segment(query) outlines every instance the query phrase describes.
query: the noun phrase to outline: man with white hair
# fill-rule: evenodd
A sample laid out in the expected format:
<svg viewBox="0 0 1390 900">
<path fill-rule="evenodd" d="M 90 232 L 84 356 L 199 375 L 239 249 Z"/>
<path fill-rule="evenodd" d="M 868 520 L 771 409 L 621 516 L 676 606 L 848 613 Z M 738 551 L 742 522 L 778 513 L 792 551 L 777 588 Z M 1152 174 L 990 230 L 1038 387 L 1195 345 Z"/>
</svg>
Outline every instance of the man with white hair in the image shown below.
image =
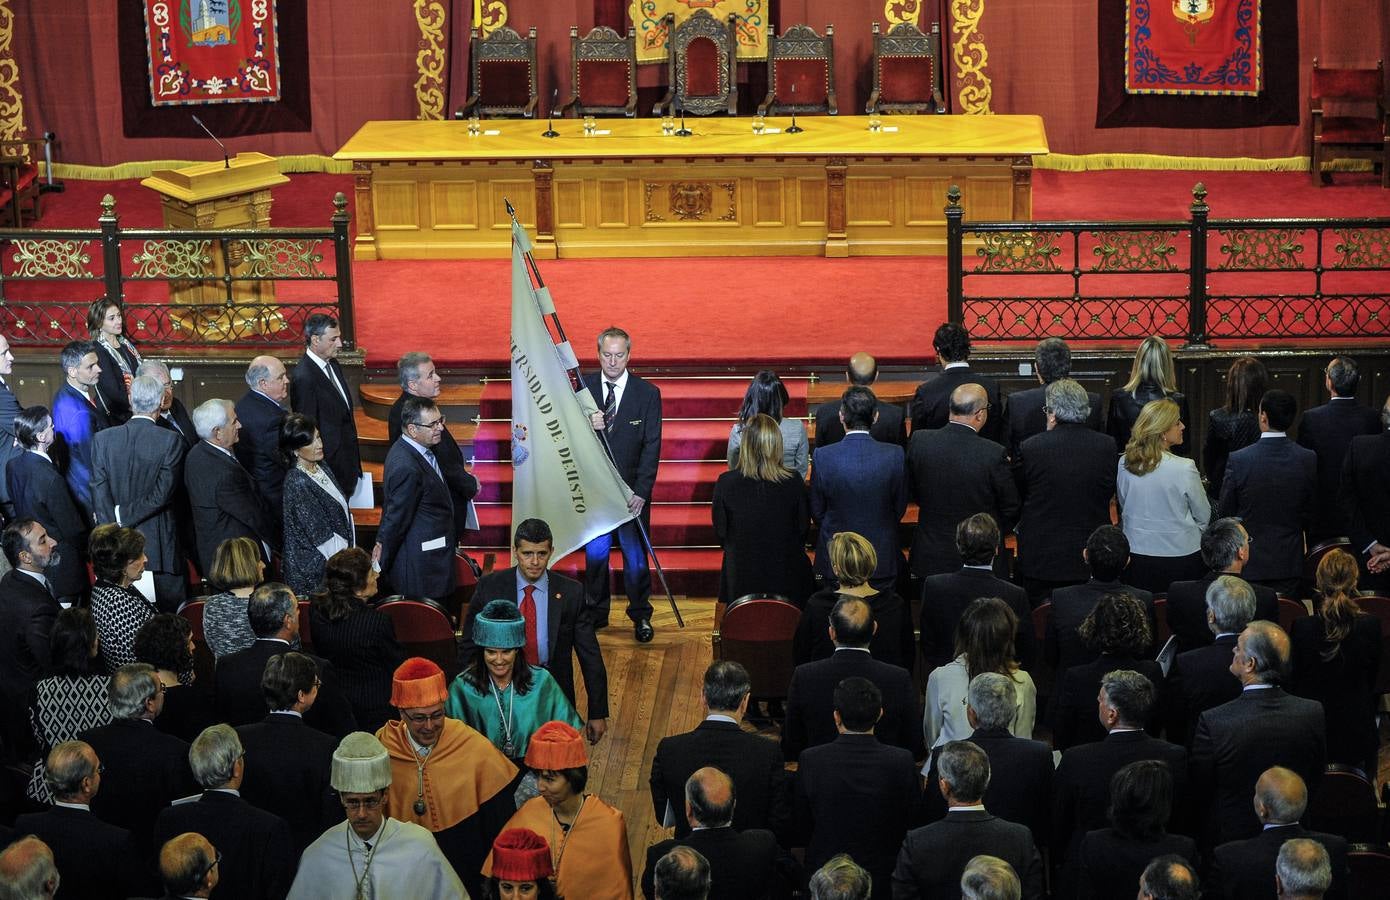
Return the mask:
<svg viewBox="0 0 1390 900">
<path fill-rule="evenodd" d="M 146 567 L 153 575 L 156 600 L 161 612 L 175 612 L 186 597 L 186 561 L 179 543 L 175 510 L 178 489 L 183 481 L 184 444 L 178 436 L 154 423 L 165 394 L 163 383 L 151 376 L 140 376 L 131 381 L 130 396 L 132 418 L 124 424 L 101 431 L 93 437 L 91 489 L 93 511 L 98 524 L 113 523 L 138 530 L 145 536 Z"/>
<path fill-rule="evenodd" d="M 60 882 L 60 877 L 51 851 L 41 840 L 33 836 L 27 836 L 11 845 L 0 853 L 0 900 L 50 900 L 56 895 Z"/>
<path fill-rule="evenodd" d="M 246 536 L 264 545 L 273 539 L 272 525 L 251 477 L 233 453 L 241 428 L 232 402 L 221 399 L 211 399 L 199 405 L 193 412 L 193 422 L 200 441 L 188 452 L 185 481 L 191 506 L 199 566 L 205 574 L 211 570 L 214 554 L 221 543 L 232 538 Z"/>
<path fill-rule="evenodd" d="M 1328 853 L 1323 845 L 1311 839 L 1300 838 L 1285 841 L 1278 854 L 1276 866 L 1276 881 L 1278 897 L 1290 900 L 1321 900 L 1330 888 L 1332 877 Z"/>
<path fill-rule="evenodd" d="M 425 898 L 468 898 L 467 892 L 436 843 L 435 838 L 425 827 L 386 816 L 386 791 L 392 782 L 391 763 L 386 748 L 371 734 L 356 731 L 343 738 L 333 756 L 331 782 L 348 817 L 327 830 L 305 850 L 289 895 L 290 900 L 315 900 L 332 897 L 347 900 L 412 900 Z"/>
<path fill-rule="evenodd" d="M 251 475 L 277 531 L 281 526 L 283 483 L 289 467 L 279 449 L 280 430 L 289 411 L 289 378 L 284 362 L 273 356 L 263 355 L 252 359 L 245 374 L 248 391 L 235 403 L 235 411 L 243 430 L 235 449 L 238 460 Z"/>
<path fill-rule="evenodd" d="M 1021 885 L 1017 874 L 1007 862 L 997 857 L 986 855 L 979 855 L 971 859 L 963 872 L 960 884 L 962 900 L 1021 900 Z"/>
<path fill-rule="evenodd" d="M 160 382 L 164 389 L 158 413 L 155 420 L 157 425 L 178 434 L 185 444 L 185 450 L 192 447 L 197 438 L 189 413 L 183 403 L 174 396 L 174 386 L 169 367 L 161 360 L 147 359 L 141 362 L 135 373 L 136 377 L 148 376 Z"/>
</svg>

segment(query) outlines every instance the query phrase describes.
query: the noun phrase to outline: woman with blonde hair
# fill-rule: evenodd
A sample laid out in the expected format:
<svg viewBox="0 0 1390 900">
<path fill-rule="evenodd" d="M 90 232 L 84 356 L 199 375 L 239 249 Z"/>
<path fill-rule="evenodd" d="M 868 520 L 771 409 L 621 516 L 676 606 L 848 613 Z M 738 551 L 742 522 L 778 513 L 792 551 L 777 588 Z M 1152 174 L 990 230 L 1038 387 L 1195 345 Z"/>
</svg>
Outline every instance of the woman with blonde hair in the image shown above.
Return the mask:
<svg viewBox="0 0 1390 900">
<path fill-rule="evenodd" d="M 809 497 L 804 480 L 784 465 L 782 432 L 773 417 L 759 413 L 745 427 L 736 468 L 720 475 L 715 485 L 712 509 L 712 522 L 724 552 L 719 598 L 724 604 L 751 593 L 781 594 L 800 607 L 815 588 L 812 571 L 805 549 L 810 523 Z"/>
<path fill-rule="evenodd" d="M 981 598 L 972 602 L 962 614 L 955 631 L 955 660 L 932 671 L 928 679 L 923 727 L 927 748 L 933 749 L 955 740 L 968 740 L 974 731 L 967 718 L 966 700 L 971 679 L 984 672 L 993 672 L 1009 677 L 1016 687 L 1016 712 L 1009 729 L 1014 736 L 1031 739 L 1036 717 L 1036 688 L 1029 673 L 1021 669 L 1016 659 L 1014 642 L 1019 620 L 1013 611 L 1003 600 L 996 598 Z"/>
<path fill-rule="evenodd" d="M 1173 448 L 1182 443 L 1185 429 L 1178 403 L 1166 398 L 1149 402 L 1140 412 L 1117 468 L 1117 499 L 1121 514 L 1121 525 L 1131 549 L 1131 561 L 1123 579 L 1127 585 L 1152 592 L 1166 593 L 1171 582 L 1199 579 L 1207 570 L 1200 553 L 1201 534 L 1209 522 L 1212 509 L 1193 460 L 1175 455 Z"/>
<path fill-rule="evenodd" d="M 249 599 L 256 586 L 263 581 L 265 568 L 260 548 L 254 539 L 241 536 L 223 541 L 214 553 L 213 564 L 207 575 L 209 583 L 218 591 L 205 600 L 203 615 L 204 638 L 215 659 L 249 648 L 257 640 L 249 622 L 248 611 Z"/>
<path fill-rule="evenodd" d="M 1123 387 L 1112 392 L 1107 422 L 1107 428 L 1121 453 L 1128 444 L 1132 430 L 1144 406 L 1155 399 L 1170 399 L 1179 404 L 1181 420 L 1190 421 L 1187 398 L 1177 390 L 1174 364 L 1168 345 L 1163 338 L 1155 335 L 1146 338 L 1141 342 L 1133 361 L 1129 378 Z M 1188 455 L 1185 439 L 1174 446 L 1173 453 L 1182 456 Z"/>
<path fill-rule="evenodd" d="M 1362 612 L 1356 598 L 1359 573 L 1356 559 L 1347 552 L 1336 548 L 1324 556 L 1317 567 L 1315 579 L 1319 609 L 1315 615 L 1294 620 L 1291 630 L 1294 694 L 1322 702 L 1326 716 L 1327 762 L 1352 766 L 1373 775 L 1378 744 L 1375 683 L 1381 654 L 1380 622 L 1375 617 Z"/>
<path fill-rule="evenodd" d="M 832 609 L 842 595 L 862 598 L 872 609 L 877 627 L 870 645 L 872 658 L 911 670 L 916 659 L 909 606 L 892 590 L 879 591 L 868 582 L 877 566 L 877 555 L 872 543 L 855 532 L 840 532 L 832 537 L 828 546 L 832 571 L 839 585 L 817 591 L 809 597 L 803 610 L 793 639 L 793 657 L 796 664 L 827 658 L 835 649 L 828 635 L 828 624 Z"/>
</svg>

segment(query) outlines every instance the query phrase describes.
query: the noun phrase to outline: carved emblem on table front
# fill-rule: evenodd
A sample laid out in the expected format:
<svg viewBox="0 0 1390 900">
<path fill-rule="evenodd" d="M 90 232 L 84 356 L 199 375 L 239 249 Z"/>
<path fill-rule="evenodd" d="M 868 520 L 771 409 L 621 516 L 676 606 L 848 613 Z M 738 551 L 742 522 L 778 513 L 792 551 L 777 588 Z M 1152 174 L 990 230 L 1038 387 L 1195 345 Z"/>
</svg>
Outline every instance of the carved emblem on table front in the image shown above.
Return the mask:
<svg viewBox="0 0 1390 900">
<path fill-rule="evenodd" d="M 645 220 L 649 222 L 667 222 L 672 217 L 684 222 L 718 221 L 725 222 L 736 222 L 736 182 L 703 182 L 683 181 L 670 183 L 648 182 L 644 185 Z M 666 201 L 662 210 L 661 199 Z"/>
</svg>

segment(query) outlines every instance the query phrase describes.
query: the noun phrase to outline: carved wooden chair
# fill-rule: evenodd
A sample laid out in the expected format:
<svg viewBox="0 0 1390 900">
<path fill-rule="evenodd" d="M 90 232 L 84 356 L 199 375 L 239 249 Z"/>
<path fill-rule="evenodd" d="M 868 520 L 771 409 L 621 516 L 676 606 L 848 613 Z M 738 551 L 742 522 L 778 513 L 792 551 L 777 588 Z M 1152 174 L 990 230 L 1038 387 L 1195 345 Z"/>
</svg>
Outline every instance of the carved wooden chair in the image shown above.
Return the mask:
<svg viewBox="0 0 1390 900">
<path fill-rule="evenodd" d="M 625 36 L 608 27 L 596 27 L 581 38 L 576 25 L 570 28 L 572 95 L 557 111 L 560 116 L 573 107 L 579 116 L 600 115 L 635 117 L 637 100 L 636 74 L 637 66 L 635 31 L 630 25 Z"/>
<path fill-rule="evenodd" d="M 511 28 L 503 27 L 484 38 L 476 28 L 472 30 L 470 41 L 472 93 L 463 107 L 456 112 L 455 118 L 467 118 L 476 113 L 481 117 L 513 117 L 534 118 L 538 102 L 537 45 L 537 29 L 533 26 L 524 38 Z"/>
<path fill-rule="evenodd" d="M 1323 162 L 1337 158 L 1369 159 L 1380 167 L 1382 187 L 1390 188 L 1390 115 L 1388 115 L 1383 59 L 1373 68 L 1321 68 L 1316 57 L 1313 63 L 1309 100 L 1312 123 L 1311 173 L 1314 183 L 1320 185 L 1330 181 L 1330 173 L 1322 173 Z M 1324 116 L 1324 100 L 1337 104 L 1338 115 Z M 1375 116 L 1368 114 L 1373 105 Z M 1361 114 L 1350 115 L 1354 108 Z"/>
<path fill-rule="evenodd" d="M 705 9 L 699 9 L 678 26 L 674 26 L 674 14 L 667 13 L 665 24 L 670 36 L 668 46 L 668 92 L 654 107 L 654 116 L 682 108 L 686 114 L 701 116 L 720 114 L 736 115 L 737 102 L 735 16 L 731 13 L 725 21 L 718 20 Z"/>
<path fill-rule="evenodd" d="M 42 157 L 45 145 L 43 140 L 21 140 L 0 140 L 0 212 L 0 218 L 8 219 L 8 223 L 18 228 L 25 225 L 25 205 L 30 209 L 29 221 L 37 220 L 41 214 L 40 203 L 41 188 L 37 160 Z"/>
<path fill-rule="evenodd" d="M 823 38 L 807 25 L 797 24 L 787 29 L 779 39 L 771 28 L 768 35 L 768 93 L 757 109 L 758 115 L 800 113 L 837 114 L 834 65 L 833 25 L 827 25 Z"/>
<path fill-rule="evenodd" d="M 898 23 L 885 35 L 881 33 L 879 23 L 873 24 L 872 90 L 865 110 L 869 113 L 946 113 L 943 95 L 939 24 L 934 22 L 928 34 L 909 23 Z"/>
</svg>

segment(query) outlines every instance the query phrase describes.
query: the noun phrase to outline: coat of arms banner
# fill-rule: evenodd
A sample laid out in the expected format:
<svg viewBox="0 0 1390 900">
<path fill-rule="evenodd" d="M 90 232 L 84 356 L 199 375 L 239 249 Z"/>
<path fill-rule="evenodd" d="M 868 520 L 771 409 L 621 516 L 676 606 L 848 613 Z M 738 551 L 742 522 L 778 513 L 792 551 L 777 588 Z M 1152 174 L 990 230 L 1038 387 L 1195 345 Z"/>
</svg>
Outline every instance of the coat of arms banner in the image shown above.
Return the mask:
<svg viewBox="0 0 1390 900">
<path fill-rule="evenodd" d="M 145 18 L 151 103 L 156 107 L 183 104 L 278 102 L 281 98 L 281 85 L 276 0 L 145 0 Z"/>
<path fill-rule="evenodd" d="M 664 20 L 668 13 L 674 13 L 674 23 L 677 27 L 699 9 L 703 9 L 722 22 L 732 13 L 736 16 L 735 33 L 737 48 L 736 55 L 739 60 L 761 60 L 767 58 L 768 8 L 770 0 L 631 0 L 628 12 L 636 32 L 636 50 L 639 63 L 666 62 L 669 36 Z"/>
<path fill-rule="evenodd" d="M 1263 65 L 1261 15 L 1262 0 L 1126 0 L 1125 91 L 1131 94 L 1158 94 L 1258 96 L 1261 91 Z"/>
</svg>

